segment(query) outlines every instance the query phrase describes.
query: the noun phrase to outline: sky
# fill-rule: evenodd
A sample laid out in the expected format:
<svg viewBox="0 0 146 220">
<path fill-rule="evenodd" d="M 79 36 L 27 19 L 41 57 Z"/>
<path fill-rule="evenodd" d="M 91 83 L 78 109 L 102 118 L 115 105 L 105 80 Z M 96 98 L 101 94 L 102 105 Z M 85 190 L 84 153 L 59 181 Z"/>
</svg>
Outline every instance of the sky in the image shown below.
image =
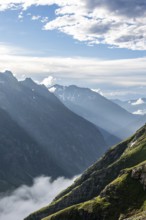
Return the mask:
<svg viewBox="0 0 146 220">
<path fill-rule="evenodd" d="M 125 99 L 146 97 L 146 26 L 145 20 L 146 18 L 146 4 L 145 0 L 64 0 L 0 0 L 0 71 L 11 70 L 18 79 L 22 80 L 26 77 L 30 77 L 37 82 L 45 82 L 48 86 L 54 83 L 65 85 L 75 84 L 79 86 L 96 89 L 109 98 L 116 98 Z"/>
</svg>

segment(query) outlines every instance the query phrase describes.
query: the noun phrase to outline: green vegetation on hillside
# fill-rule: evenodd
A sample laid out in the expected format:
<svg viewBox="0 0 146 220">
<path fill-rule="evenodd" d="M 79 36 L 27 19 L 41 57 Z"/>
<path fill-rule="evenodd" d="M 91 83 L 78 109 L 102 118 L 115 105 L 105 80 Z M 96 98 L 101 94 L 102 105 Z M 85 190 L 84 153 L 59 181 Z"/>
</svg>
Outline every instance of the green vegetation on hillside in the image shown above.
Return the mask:
<svg viewBox="0 0 146 220">
<path fill-rule="evenodd" d="M 123 170 L 123 173 L 118 177 L 104 189 L 101 193 L 101 195 L 89 201 L 79 204 L 70 207 L 60 211 L 59 212 L 48 217 L 42 220 L 59 220 L 57 219 L 66 220 L 68 219 L 73 220 L 80 220 L 85 219 L 88 215 L 88 219 L 96 220 L 101 219 L 106 219 L 110 220 L 123 219 L 132 215 L 133 215 L 133 212 L 137 213 L 141 212 L 146 211 L 146 194 L 144 191 L 143 184 L 139 180 L 132 177 L 132 172 L 137 169 L 140 169 L 141 174 L 145 172 L 143 167 L 146 167 L 146 160 L 145 163 L 141 165 L 141 164 L 133 168 L 127 170 Z"/>
<path fill-rule="evenodd" d="M 141 213 L 145 213 L 146 209 L 146 194 L 145 190 L 146 182 L 146 126 L 144 126 L 131 137 L 125 141 L 113 147 L 96 163 L 87 170 L 84 173 L 81 177 L 76 180 L 74 184 L 60 194 L 56 198 L 49 206 L 42 209 L 29 216 L 27 220 L 90 220 L 122 220 Z"/>
</svg>

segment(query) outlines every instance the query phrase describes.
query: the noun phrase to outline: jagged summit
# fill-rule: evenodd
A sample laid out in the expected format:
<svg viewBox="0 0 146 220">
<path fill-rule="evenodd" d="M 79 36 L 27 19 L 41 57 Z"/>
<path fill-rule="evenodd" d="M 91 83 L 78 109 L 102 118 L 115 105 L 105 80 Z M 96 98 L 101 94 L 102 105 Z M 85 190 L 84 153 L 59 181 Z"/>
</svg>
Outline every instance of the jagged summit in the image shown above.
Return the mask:
<svg viewBox="0 0 146 220">
<path fill-rule="evenodd" d="M 35 87 L 33 88 L 40 88 L 48 92 L 48 91 L 47 87 L 43 84 L 39 84 L 32 79 L 33 78 L 28 77 L 26 78 L 24 79 L 26 80 L 20 81 L 21 84 L 29 87 L 31 88 Z"/>
<path fill-rule="evenodd" d="M 33 78 L 28 77 L 23 81 L 22 82 L 27 84 L 29 85 L 32 85 L 37 84 L 31 79 Z"/>
<path fill-rule="evenodd" d="M 5 71 L 1 73 L 3 74 L 11 77 L 14 77 L 12 72 L 8 70 Z"/>
<path fill-rule="evenodd" d="M 7 70 L 3 72 L 0 72 L 0 79 L 4 80 L 5 81 L 17 81 L 16 77 L 15 77 L 11 71 Z"/>
</svg>

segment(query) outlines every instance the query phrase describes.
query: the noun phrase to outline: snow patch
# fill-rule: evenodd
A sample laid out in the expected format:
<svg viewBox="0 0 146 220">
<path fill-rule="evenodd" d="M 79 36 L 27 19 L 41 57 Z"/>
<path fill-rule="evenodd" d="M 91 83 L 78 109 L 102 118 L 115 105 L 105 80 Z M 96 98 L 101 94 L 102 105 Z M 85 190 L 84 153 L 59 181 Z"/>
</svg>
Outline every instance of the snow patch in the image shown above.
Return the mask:
<svg viewBox="0 0 146 220">
<path fill-rule="evenodd" d="M 95 92 L 103 96 L 103 94 L 101 90 L 102 89 L 91 89 L 91 91 Z"/>
</svg>

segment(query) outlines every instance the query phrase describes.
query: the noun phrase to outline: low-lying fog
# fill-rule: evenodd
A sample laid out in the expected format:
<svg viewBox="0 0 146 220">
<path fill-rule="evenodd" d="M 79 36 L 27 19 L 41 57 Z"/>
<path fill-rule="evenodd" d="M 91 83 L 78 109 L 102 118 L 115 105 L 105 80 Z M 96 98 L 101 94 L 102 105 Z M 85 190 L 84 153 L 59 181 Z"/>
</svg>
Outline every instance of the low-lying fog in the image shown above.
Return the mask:
<svg viewBox="0 0 146 220">
<path fill-rule="evenodd" d="M 66 179 L 62 177 L 52 182 L 50 177 L 41 177 L 34 179 L 34 183 L 31 187 L 27 186 L 24 185 L 17 189 L 13 192 L 11 194 L 0 197 L 0 219 L 3 220 L 11 220 L 9 219 L 16 220 L 22 220 L 26 217 L 31 213 L 40 208 L 47 205 L 54 199 L 56 195 L 73 183 L 73 182 L 75 178 L 71 179 Z"/>
</svg>

